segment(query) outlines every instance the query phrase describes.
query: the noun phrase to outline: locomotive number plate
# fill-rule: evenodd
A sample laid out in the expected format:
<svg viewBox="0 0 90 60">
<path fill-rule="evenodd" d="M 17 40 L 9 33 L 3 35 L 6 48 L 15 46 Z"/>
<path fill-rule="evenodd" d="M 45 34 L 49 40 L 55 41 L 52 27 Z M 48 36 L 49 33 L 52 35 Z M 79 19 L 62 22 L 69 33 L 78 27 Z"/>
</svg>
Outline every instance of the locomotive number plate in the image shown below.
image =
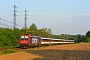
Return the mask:
<svg viewBox="0 0 90 60">
<path fill-rule="evenodd" d="M 38 39 L 36 38 L 32 38 L 32 43 L 37 43 L 38 41 Z"/>
</svg>

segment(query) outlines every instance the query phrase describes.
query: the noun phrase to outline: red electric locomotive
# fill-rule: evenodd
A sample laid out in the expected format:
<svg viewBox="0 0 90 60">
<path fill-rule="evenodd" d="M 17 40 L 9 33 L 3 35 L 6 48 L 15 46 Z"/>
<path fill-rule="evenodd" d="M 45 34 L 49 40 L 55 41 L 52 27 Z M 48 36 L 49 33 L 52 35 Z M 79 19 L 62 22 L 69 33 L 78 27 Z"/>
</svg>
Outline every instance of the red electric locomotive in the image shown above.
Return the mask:
<svg viewBox="0 0 90 60">
<path fill-rule="evenodd" d="M 22 48 L 26 48 L 38 46 L 41 46 L 41 37 L 36 36 L 32 36 L 29 34 L 22 34 L 20 40 L 20 47 Z"/>
</svg>

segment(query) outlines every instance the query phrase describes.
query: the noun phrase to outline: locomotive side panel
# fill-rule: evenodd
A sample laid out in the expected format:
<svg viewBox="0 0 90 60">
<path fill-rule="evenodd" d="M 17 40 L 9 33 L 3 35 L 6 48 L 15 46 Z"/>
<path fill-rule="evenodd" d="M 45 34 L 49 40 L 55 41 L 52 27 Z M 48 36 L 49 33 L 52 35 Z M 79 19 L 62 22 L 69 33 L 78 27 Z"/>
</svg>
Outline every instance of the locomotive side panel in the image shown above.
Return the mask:
<svg viewBox="0 0 90 60">
<path fill-rule="evenodd" d="M 30 39 L 30 43 L 32 47 L 36 46 L 40 46 L 41 44 L 41 38 L 40 37 L 36 37 L 32 36 Z"/>
</svg>

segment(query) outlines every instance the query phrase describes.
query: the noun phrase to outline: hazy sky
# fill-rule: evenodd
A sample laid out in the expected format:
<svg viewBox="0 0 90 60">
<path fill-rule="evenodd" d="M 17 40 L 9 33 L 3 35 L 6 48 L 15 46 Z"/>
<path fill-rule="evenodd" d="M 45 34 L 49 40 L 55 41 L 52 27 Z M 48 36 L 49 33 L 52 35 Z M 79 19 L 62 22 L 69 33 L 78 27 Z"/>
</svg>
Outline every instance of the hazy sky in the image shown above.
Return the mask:
<svg viewBox="0 0 90 60">
<path fill-rule="evenodd" d="M 28 17 L 27 15 L 28 20 L 27 21 L 27 25 L 28 27 L 33 23 L 37 24 L 36 25 L 39 29 L 42 28 L 46 28 L 44 27 L 50 28 L 52 29 L 52 33 L 55 34 L 60 34 L 64 33 L 69 34 L 85 34 L 89 29 L 90 31 L 90 0 L 0 0 L 0 17 L 3 19 L 7 20 L 11 22 L 13 22 L 13 6 L 16 5 L 17 7 L 17 21 L 16 19 L 17 24 L 24 26 L 24 12 L 25 8 L 28 12 L 27 11 Z M 0 21 L 0 23 L 5 23 L 5 24 L 13 26 L 13 24 L 8 23 L 4 21 Z M 17 26 L 19 28 L 23 28 L 18 26 Z"/>
</svg>

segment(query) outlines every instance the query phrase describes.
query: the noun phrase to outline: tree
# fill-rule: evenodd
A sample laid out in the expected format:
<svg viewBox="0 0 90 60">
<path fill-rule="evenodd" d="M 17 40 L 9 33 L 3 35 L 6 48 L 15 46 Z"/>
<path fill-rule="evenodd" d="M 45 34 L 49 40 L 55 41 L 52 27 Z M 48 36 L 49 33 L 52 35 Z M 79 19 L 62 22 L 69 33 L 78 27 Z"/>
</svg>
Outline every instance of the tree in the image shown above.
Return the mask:
<svg viewBox="0 0 90 60">
<path fill-rule="evenodd" d="M 29 33 L 32 35 L 37 35 L 38 37 L 38 29 L 34 23 L 32 23 L 32 24 L 28 30 L 28 34 Z"/>
<path fill-rule="evenodd" d="M 87 30 L 86 37 L 90 37 L 90 29 L 88 32 Z"/>
<path fill-rule="evenodd" d="M 39 36 L 46 37 L 47 37 L 47 33 L 45 29 L 46 28 L 43 28 L 39 29 Z"/>
<path fill-rule="evenodd" d="M 49 38 L 54 37 L 52 35 L 52 31 L 49 27 L 49 29 L 47 29 L 47 35 Z"/>
<path fill-rule="evenodd" d="M 90 42 L 90 29 L 88 32 L 87 30 L 86 37 L 87 41 Z"/>
</svg>

